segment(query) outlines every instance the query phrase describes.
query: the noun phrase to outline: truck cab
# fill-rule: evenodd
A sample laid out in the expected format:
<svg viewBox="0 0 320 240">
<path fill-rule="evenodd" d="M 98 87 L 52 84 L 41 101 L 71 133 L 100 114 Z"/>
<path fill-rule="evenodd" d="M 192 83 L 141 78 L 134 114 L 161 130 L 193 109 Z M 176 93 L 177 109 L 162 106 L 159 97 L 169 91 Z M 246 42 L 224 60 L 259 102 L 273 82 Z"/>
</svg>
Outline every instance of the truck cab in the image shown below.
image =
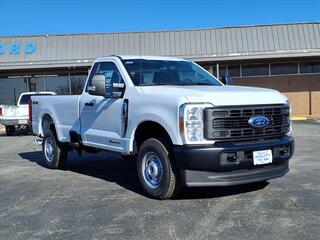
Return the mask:
<svg viewBox="0 0 320 240">
<path fill-rule="evenodd" d="M 126 158 L 137 161 L 137 172 L 142 186 L 150 196 L 161 199 L 170 198 L 178 192 L 181 186 L 225 186 L 264 181 L 284 175 L 289 170 L 288 163 L 293 153 L 294 147 L 290 124 L 290 104 L 285 96 L 276 91 L 268 89 L 232 86 L 226 85 L 198 65 L 189 60 L 167 57 L 139 56 L 111 56 L 97 59 L 92 67 L 82 94 L 71 96 L 40 96 L 32 97 L 32 124 L 34 133 L 43 137 L 43 153 L 46 164 L 51 168 L 58 168 L 63 166 L 67 158 L 68 151 L 73 148 L 89 151 L 102 150 L 117 152 Z"/>
</svg>

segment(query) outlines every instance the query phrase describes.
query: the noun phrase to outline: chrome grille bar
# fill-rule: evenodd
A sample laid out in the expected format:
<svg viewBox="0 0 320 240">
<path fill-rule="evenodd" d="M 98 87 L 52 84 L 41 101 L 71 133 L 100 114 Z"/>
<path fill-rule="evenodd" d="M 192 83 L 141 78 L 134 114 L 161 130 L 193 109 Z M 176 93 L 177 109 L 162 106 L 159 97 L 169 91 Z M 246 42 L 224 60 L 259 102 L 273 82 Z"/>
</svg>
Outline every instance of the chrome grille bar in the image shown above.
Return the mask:
<svg viewBox="0 0 320 240">
<path fill-rule="evenodd" d="M 290 131 L 290 116 L 289 107 L 286 105 L 260 105 L 256 106 L 239 106 L 206 108 L 204 114 L 204 137 L 211 140 L 231 140 L 262 139 L 282 136 Z M 269 120 L 269 125 L 264 128 L 255 128 L 249 125 L 248 120 L 254 116 L 266 116 Z"/>
</svg>

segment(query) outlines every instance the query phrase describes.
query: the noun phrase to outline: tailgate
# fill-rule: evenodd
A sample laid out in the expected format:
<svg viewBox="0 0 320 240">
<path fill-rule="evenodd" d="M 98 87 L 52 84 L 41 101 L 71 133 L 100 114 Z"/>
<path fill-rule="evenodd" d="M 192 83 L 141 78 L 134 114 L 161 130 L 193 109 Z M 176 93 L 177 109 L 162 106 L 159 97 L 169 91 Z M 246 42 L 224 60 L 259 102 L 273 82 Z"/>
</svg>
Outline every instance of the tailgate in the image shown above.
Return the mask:
<svg viewBox="0 0 320 240">
<path fill-rule="evenodd" d="M 19 110 L 17 106 L 2 105 L 0 106 L 2 109 L 2 116 L 1 114 L 0 118 L 4 119 L 11 118 L 9 119 L 16 118 L 17 118 L 19 114 Z"/>
<path fill-rule="evenodd" d="M 2 108 L 2 115 L 0 115 L 0 119 L 27 119 L 28 117 L 29 112 L 28 111 L 28 105 L 13 106 L 9 105 L 0 105 L 0 108 Z"/>
</svg>

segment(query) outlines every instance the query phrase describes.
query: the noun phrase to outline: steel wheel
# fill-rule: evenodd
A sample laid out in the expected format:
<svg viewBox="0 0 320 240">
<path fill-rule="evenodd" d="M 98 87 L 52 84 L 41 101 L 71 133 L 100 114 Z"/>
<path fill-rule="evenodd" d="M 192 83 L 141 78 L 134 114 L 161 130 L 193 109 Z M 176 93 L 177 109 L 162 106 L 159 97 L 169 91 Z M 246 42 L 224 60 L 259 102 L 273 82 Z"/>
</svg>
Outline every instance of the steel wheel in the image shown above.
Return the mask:
<svg viewBox="0 0 320 240">
<path fill-rule="evenodd" d="M 170 148 L 170 144 L 166 143 L 166 139 L 161 139 L 149 138 L 143 142 L 139 149 L 139 152 L 137 160 L 137 168 L 139 180 L 145 192 L 154 198 L 161 199 L 165 199 L 170 198 L 179 192 L 180 188 L 179 179 L 177 172 L 171 160 Z"/>
<path fill-rule="evenodd" d="M 44 150 L 46 159 L 50 162 L 52 162 L 54 158 L 54 150 L 55 146 L 53 142 L 50 138 L 47 138 L 44 145 Z"/>
<path fill-rule="evenodd" d="M 163 168 L 159 155 L 153 152 L 148 152 L 144 155 L 142 163 L 142 171 L 144 179 L 148 186 L 153 189 L 159 187 L 162 181 L 163 177 Z"/>
</svg>

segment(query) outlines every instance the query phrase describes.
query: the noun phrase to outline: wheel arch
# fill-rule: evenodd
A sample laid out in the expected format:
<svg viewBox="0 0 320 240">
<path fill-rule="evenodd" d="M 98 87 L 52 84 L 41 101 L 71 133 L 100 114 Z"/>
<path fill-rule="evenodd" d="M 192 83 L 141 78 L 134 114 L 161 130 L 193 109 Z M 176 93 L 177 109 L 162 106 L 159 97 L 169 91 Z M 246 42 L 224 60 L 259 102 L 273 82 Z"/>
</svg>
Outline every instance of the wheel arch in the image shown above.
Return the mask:
<svg viewBox="0 0 320 240">
<path fill-rule="evenodd" d="M 163 125 L 155 121 L 150 120 L 146 120 L 144 121 L 139 123 L 135 130 L 133 134 L 133 147 L 132 145 L 133 153 L 136 154 L 139 150 L 139 148 L 144 141 L 149 138 L 157 138 L 157 139 L 161 138 L 165 138 L 168 142 L 169 144 L 173 145 L 173 140 L 169 133 Z"/>
<path fill-rule="evenodd" d="M 48 113 L 44 113 L 41 118 L 41 121 L 39 126 L 41 130 L 41 132 L 40 130 L 42 136 L 44 136 L 44 135 L 48 129 L 51 129 L 57 134 L 55 123 L 55 122 L 52 116 Z"/>
</svg>

